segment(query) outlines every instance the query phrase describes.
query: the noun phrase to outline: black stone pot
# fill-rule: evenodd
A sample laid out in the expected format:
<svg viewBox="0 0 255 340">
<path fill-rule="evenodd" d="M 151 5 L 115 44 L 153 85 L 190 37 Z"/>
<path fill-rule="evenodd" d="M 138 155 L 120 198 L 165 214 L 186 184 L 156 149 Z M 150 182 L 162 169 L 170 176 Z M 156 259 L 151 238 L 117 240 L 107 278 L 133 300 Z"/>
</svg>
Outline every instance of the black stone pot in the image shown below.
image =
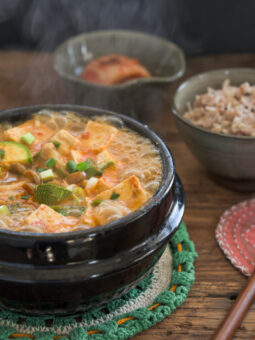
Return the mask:
<svg viewBox="0 0 255 340">
<path fill-rule="evenodd" d="M 88 230 L 54 234 L 40 234 L 0 230 L 0 304 L 4 307 L 24 313 L 37 314 L 59 314 L 72 313 L 90 308 L 117 297 L 133 287 L 150 271 L 161 255 L 168 241 L 177 229 L 181 221 L 184 211 L 184 193 L 182 185 L 179 179 L 176 175 L 172 156 L 167 147 L 161 139 L 147 127 L 136 121 L 125 116 L 100 109 L 70 105 L 45 105 L 39 106 L 23 107 L 0 112 L 0 120 L 16 121 L 29 118 L 31 114 L 45 108 L 60 111 L 66 111 L 70 110 L 86 116 L 108 115 L 112 121 L 123 122 L 128 127 L 151 140 L 160 151 L 163 167 L 163 173 L 161 185 L 155 195 L 140 209 L 118 220 L 105 225 Z"/>
</svg>

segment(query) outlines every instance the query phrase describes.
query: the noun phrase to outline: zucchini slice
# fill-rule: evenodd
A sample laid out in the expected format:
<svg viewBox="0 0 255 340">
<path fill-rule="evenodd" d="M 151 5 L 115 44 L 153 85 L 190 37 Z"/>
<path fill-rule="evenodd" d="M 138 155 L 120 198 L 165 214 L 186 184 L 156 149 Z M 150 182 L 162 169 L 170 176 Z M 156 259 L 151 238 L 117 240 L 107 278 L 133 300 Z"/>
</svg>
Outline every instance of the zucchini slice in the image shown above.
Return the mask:
<svg viewBox="0 0 255 340">
<path fill-rule="evenodd" d="M 35 202 L 36 201 L 40 203 L 40 204 L 53 205 L 57 204 L 67 199 L 72 195 L 71 191 L 60 186 L 53 184 L 39 184 L 36 188 L 34 195 Z"/>
<path fill-rule="evenodd" d="M 32 158 L 29 149 L 24 145 L 17 142 L 11 141 L 1 141 L 0 144 L 0 150 L 4 150 L 4 155 L 2 159 L 1 158 L 1 163 L 2 165 L 14 163 L 14 162 L 26 164 L 27 163 L 32 163 Z"/>
</svg>

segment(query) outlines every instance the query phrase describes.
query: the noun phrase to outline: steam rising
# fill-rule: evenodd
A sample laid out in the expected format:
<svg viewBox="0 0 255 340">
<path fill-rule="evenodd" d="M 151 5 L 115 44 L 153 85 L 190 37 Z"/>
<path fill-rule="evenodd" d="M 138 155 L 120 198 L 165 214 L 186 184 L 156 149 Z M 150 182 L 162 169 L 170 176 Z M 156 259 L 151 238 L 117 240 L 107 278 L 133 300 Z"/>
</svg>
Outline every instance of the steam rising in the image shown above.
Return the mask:
<svg viewBox="0 0 255 340">
<path fill-rule="evenodd" d="M 146 32 L 167 38 L 175 42 L 176 33 L 180 32 L 179 17 L 179 7 L 175 0 L 70 0 L 31 0 L 27 1 L 21 0 L 0 0 L 0 41 L 3 47 L 8 49 L 27 48 L 34 49 L 38 51 L 54 51 L 57 46 L 67 39 L 81 33 L 99 30 L 112 29 L 126 29 Z M 34 59 L 30 54 L 29 63 L 25 64 L 26 70 L 19 66 L 19 75 L 15 75 L 15 66 L 18 61 L 13 59 L 13 69 L 3 70 L 1 75 L 5 82 L 14 89 L 7 99 L 6 94 L 0 93 L 1 107 L 48 103 L 73 103 L 74 99 L 66 89 L 58 77 L 53 78 L 53 73 L 49 66 L 50 56 L 42 53 L 39 60 L 38 54 Z M 130 103 L 130 98 L 126 98 L 127 104 L 123 98 L 114 98 L 114 103 L 109 103 L 109 98 L 105 99 L 93 92 L 88 97 L 96 96 L 97 106 L 107 108 L 111 107 L 116 111 L 126 112 L 118 108 L 121 104 L 125 109 Z M 146 94 L 150 102 L 150 108 L 156 108 L 157 112 L 161 111 L 162 94 L 156 86 L 152 93 Z M 161 117 L 152 110 L 154 118 L 158 121 Z M 136 113 L 132 112 L 127 113 L 136 117 Z M 92 104 L 86 101 L 87 106 Z M 65 96 L 60 94 L 68 92 Z"/>
<path fill-rule="evenodd" d="M 177 16 L 178 6 L 174 0 L 103 0 L 42 0 L 44 1 L 32 0 L 27 2 L 23 0 L 2 0 L 0 6 L 0 21 L 10 21 L 10 25 L 15 23 L 21 42 L 30 46 L 34 46 L 38 50 L 53 50 L 62 42 L 68 38 L 77 34 L 96 30 L 113 29 L 131 29 L 155 34 L 173 40 L 177 25 Z"/>
</svg>

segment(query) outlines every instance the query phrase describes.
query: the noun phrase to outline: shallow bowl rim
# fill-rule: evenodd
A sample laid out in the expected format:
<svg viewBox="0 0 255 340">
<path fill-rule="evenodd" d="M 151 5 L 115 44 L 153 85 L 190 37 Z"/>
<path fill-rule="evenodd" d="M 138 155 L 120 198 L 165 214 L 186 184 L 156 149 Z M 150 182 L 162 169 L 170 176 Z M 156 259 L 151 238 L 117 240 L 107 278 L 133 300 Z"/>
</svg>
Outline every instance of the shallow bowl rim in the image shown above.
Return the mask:
<svg viewBox="0 0 255 340">
<path fill-rule="evenodd" d="M 104 235 L 121 226 L 129 224 L 142 217 L 156 206 L 161 200 L 167 192 L 169 188 L 173 186 L 175 178 L 175 166 L 173 157 L 170 151 L 162 139 L 152 130 L 147 126 L 136 120 L 125 115 L 108 110 L 105 109 L 82 105 L 66 104 L 40 104 L 38 105 L 33 105 L 16 107 L 4 110 L 0 110 L 0 117 L 4 112 L 7 116 L 9 112 L 19 112 L 22 110 L 30 110 L 28 114 L 36 113 L 40 110 L 48 108 L 54 110 L 73 110 L 75 113 L 75 109 L 93 112 L 90 116 L 96 116 L 97 114 L 115 116 L 126 122 L 134 127 L 138 127 L 150 135 L 149 139 L 155 144 L 153 140 L 156 140 L 159 147 L 161 159 L 165 158 L 169 163 L 169 167 L 172 173 L 168 174 L 163 173 L 161 183 L 157 191 L 140 209 L 136 210 L 121 218 L 104 225 L 91 228 L 87 230 L 82 230 L 58 233 L 37 233 L 16 231 L 4 230 L 0 230 L 0 237 L 4 237 L 4 236 L 23 239 L 32 239 L 48 241 L 48 240 L 69 239 L 77 239 L 81 236 L 93 237 L 97 235 Z"/>
<path fill-rule="evenodd" d="M 202 133 L 211 135 L 213 139 L 214 138 L 218 138 L 229 139 L 244 141 L 250 140 L 255 141 L 255 137 L 251 136 L 244 136 L 228 135 L 211 131 L 196 125 L 185 118 L 183 116 L 177 108 L 176 103 L 177 98 L 179 94 L 183 91 L 183 89 L 190 85 L 190 83 L 196 79 L 206 76 L 209 74 L 216 74 L 218 73 L 223 75 L 224 73 L 245 72 L 250 73 L 254 73 L 254 83 L 255 81 L 255 69 L 242 67 L 243 68 L 234 67 L 232 68 L 224 68 L 212 70 L 196 74 L 190 77 L 180 84 L 174 94 L 171 105 L 174 116 L 192 129 Z M 207 85 L 208 88 L 211 85 Z"/>
<path fill-rule="evenodd" d="M 93 88 L 99 88 L 109 90 L 123 90 L 131 87 L 135 85 L 149 84 L 154 83 L 167 83 L 172 82 L 177 79 L 181 77 L 184 73 L 186 69 L 186 65 L 184 52 L 179 46 L 172 42 L 166 39 L 159 37 L 155 35 L 134 30 L 124 30 L 119 29 L 115 30 L 104 30 L 94 31 L 77 35 L 66 40 L 61 44 L 57 47 L 53 54 L 54 60 L 54 68 L 57 73 L 62 77 L 78 84 L 83 85 L 90 86 Z M 78 41 L 82 38 L 104 35 L 109 36 L 115 34 L 123 37 L 131 35 L 151 37 L 149 38 L 160 41 L 162 44 L 167 45 L 172 49 L 178 51 L 180 58 L 180 69 L 174 74 L 170 76 L 161 77 L 157 76 L 153 76 L 149 78 L 139 78 L 131 80 L 121 84 L 109 85 L 98 84 L 81 79 L 76 76 L 64 71 L 57 63 L 57 57 L 61 52 L 64 47 L 69 43 L 78 40 Z"/>
</svg>

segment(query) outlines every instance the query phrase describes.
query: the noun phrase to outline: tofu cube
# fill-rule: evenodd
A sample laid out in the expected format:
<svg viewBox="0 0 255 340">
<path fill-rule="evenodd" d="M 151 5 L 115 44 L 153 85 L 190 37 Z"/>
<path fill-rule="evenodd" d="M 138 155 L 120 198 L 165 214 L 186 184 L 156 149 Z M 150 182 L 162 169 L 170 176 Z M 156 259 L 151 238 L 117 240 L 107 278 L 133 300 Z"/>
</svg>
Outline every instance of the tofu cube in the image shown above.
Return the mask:
<svg viewBox="0 0 255 340">
<path fill-rule="evenodd" d="M 104 169 L 111 166 L 115 166 L 116 164 L 116 162 L 110 153 L 106 150 L 103 151 L 97 155 L 97 161 L 96 163 L 98 168 L 100 169 Z"/>
<path fill-rule="evenodd" d="M 84 161 L 87 157 L 83 155 L 83 153 L 81 151 L 77 150 L 71 150 L 71 158 L 77 163 Z"/>
<path fill-rule="evenodd" d="M 34 120 L 29 120 L 22 124 L 18 126 L 12 128 L 5 131 L 4 134 L 5 139 L 11 140 L 17 142 L 21 142 L 21 137 L 27 133 L 31 133 L 35 138 L 34 143 L 33 141 L 32 146 L 42 143 L 46 141 L 51 138 L 51 137 L 54 133 L 54 131 L 50 129 L 44 124 L 39 121 L 40 120 L 32 119 Z"/>
<path fill-rule="evenodd" d="M 148 194 L 147 193 L 142 187 L 138 178 L 134 175 L 131 176 L 114 187 L 108 190 L 102 192 L 94 197 L 94 200 L 110 200 L 112 196 L 113 193 L 119 194 L 119 197 L 116 199 L 123 201 L 128 208 L 133 211 L 139 208 L 146 202 L 148 198 Z"/>
<path fill-rule="evenodd" d="M 107 190 L 110 189 L 110 186 L 106 183 L 104 179 L 102 178 L 91 177 L 88 181 L 85 188 L 85 191 L 88 196 L 93 196 L 97 195 L 102 192 Z"/>
<path fill-rule="evenodd" d="M 67 131 L 63 129 L 61 129 L 58 133 L 53 136 L 52 141 L 56 141 L 60 143 L 59 151 L 60 153 L 64 152 L 65 153 L 69 151 L 72 148 L 76 147 L 79 143 L 79 142 L 78 138 L 77 138 L 72 135 Z"/>
<path fill-rule="evenodd" d="M 82 145 L 88 149 L 98 153 L 104 150 L 118 132 L 118 129 L 108 124 L 100 122 L 93 121 L 89 121 L 86 126 L 85 133 L 81 135 L 81 141 Z"/>
<path fill-rule="evenodd" d="M 58 213 L 54 210 L 46 205 L 42 204 L 35 210 L 35 211 L 26 218 L 25 222 L 30 225 L 37 225 L 44 226 L 46 232 L 55 232 L 58 228 L 56 227 L 63 225 L 65 222 L 65 217 Z"/>
<path fill-rule="evenodd" d="M 40 153 L 40 157 L 46 161 L 51 158 L 53 158 L 57 161 L 57 165 L 62 166 L 60 167 L 65 167 L 65 161 L 62 156 L 61 156 L 56 148 L 53 143 L 45 143 L 42 148 Z"/>
</svg>

